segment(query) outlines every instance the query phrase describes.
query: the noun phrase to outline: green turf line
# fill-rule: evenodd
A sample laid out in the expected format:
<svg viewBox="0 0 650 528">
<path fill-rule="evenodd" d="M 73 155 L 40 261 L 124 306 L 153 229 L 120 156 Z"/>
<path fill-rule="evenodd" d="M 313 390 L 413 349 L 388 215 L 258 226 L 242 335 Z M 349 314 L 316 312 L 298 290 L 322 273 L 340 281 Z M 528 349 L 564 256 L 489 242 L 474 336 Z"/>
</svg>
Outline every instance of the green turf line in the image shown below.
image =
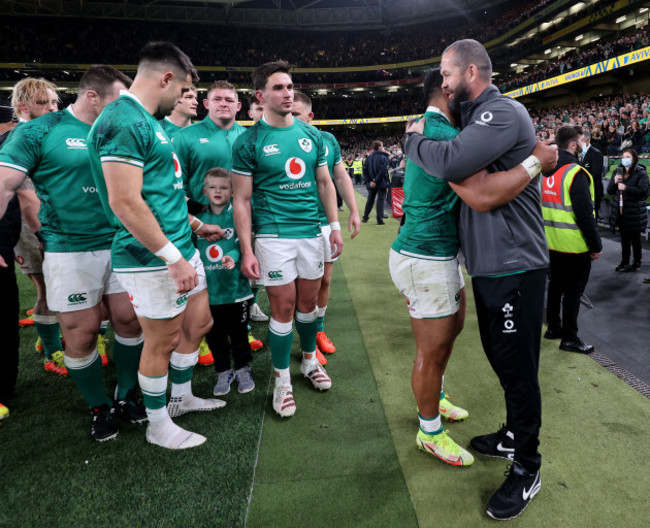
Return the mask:
<svg viewBox="0 0 650 528">
<path fill-rule="evenodd" d="M 542 490 L 523 515 L 509 525 L 527 527 L 587 527 L 646 526 L 650 517 L 647 495 L 650 481 L 650 402 L 586 356 L 558 351 L 558 342 L 543 340 L 540 374 L 543 402 L 543 423 L 540 449 L 543 455 Z M 397 222 L 390 218 L 384 227 L 365 223 L 358 238 L 348 245 L 341 259 L 349 289 L 402 468 L 421 527 L 471 527 L 496 525 L 484 512 L 485 504 L 504 479 L 505 460 L 477 457 L 476 464 L 466 468 L 451 467 L 417 450 L 414 440 L 418 427 L 415 403 L 409 383 L 414 356 L 414 346 L 406 305 L 391 281 L 387 265 L 389 248 L 397 233 Z M 445 386 L 457 404 L 468 409 L 471 417 L 465 422 L 447 425 L 452 437 L 465 447 L 472 436 L 495 431 L 505 419 L 503 393 L 482 351 L 471 290 L 468 283 L 468 313 L 464 331 L 458 340 L 447 370 Z"/>
<path fill-rule="evenodd" d="M 90 415 L 71 380 L 46 373 L 42 366 L 42 356 L 34 351 L 35 330 L 21 329 L 21 362 L 16 396 L 10 403 L 11 416 L 0 429 L 0 528 L 60 527 L 127 528 L 137 527 L 174 528 L 181 527 L 243 527 L 261 427 L 266 405 L 266 393 L 271 365 L 268 347 L 253 353 L 252 372 L 258 387 L 251 393 L 240 395 L 234 382 L 230 394 L 221 397 L 228 402 L 226 407 L 210 413 L 194 413 L 174 419 L 181 426 L 204 435 L 209 439 L 204 445 L 185 451 L 172 452 L 146 443 L 143 426 L 122 423 L 117 440 L 100 444 L 90 439 Z M 212 367 L 197 366 L 193 380 L 194 394 L 211 398 L 216 375 Z M 21 313 L 33 306 L 34 296 L 30 282 L 18 272 L 21 291 Z M 111 394 L 115 383 L 114 364 L 105 367 L 105 389 Z M 255 334 L 262 336 L 263 325 L 254 324 Z"/>
<path fill-rule="evenodd" d="M 291 369 L 297 411 L 294 417 L 283 420 L 274 413 L 269 401 L 247 524 L 248 528 L 265 527 L 373 527 L 382 526 L 405 527 L 416 526 L 415 516 L 400 468 L 385 416 L 340 265 L 335 264 L 331 295 L 324 327 L 337 347 L 337 352 L 329 357 L 328 372 L 334 381 L 331 391 L 320 393 L 299 372 L 300 359 L 298 341 L 295 335 Z"/>
</svg>

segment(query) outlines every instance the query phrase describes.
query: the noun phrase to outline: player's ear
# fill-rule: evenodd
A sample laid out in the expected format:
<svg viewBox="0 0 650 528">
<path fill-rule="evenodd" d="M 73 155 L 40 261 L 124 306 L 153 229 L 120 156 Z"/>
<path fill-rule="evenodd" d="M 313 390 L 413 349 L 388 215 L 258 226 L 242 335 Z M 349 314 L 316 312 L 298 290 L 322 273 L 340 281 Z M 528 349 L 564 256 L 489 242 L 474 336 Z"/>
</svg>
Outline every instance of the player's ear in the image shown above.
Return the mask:
<svg viewBox="0 0 650 528">
<path fill-rule="evenodd" d="M 162 87 L 165 88 L 171 83 L 174 78 L 174 76 L 173 72 L 169 71 L 164 73 L 161 77 L 160 82 Z"/>
<path fill-rule="evenodd" d="M 259 102 L 263 105 L 265 101 L 262 90 L 256 90 L 255 95 L 255 96 Z"/>
<path fill-rule="evenodd" d="M 242 105 L 241 101 L 238 101 L 237 106 L 237 112 L 241 111 Z"/>
<path fill-rule="evenodd" d="M 312 121 L 314 117 L 314 113 L 313 112 L 309 112 L 309 119 L 310 123 Z"/>
</svg>

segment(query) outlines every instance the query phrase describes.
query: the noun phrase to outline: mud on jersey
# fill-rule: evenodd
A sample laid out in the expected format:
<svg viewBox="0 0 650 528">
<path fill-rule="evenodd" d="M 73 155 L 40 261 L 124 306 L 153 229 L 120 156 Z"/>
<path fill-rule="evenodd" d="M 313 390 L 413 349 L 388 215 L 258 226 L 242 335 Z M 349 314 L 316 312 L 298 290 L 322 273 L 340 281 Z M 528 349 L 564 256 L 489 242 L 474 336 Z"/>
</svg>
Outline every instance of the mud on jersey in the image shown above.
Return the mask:
<svg viewBox="0 0 650 528">
<path fill-rule="evenodd" d="M 232 166 L 232 153 L 233 145 L 237 137 L 247 129 L 235 122 L 229 130 L 220 129 L 208 116 L 203 120 L 183 129 L 174 136 L 174 148 L 179 158 L 183 172 L 186 191 L 188 197 L 203 204 L 209 204 L 208 200 L 203 193 L 203 183 L 205 175 L 209 169 L 219 167 L 230 170 Z"/>
<path fill-rule="evenodd" d="M 272 127 L 262 120 L 239 136 L 234 145 L 232 173 L 253 178 L 252 208 L 253 212 L 253 230 L 257 237 L 312 238 L 320 236 L 319 203 L 316 180 L 316 167 L 326 166 L 325 148 L 321 132 L 295 118 L 292 126 L 284 128 Z"/>
<path fill-rule="evenodd" d="M 189 260 L 194 253 L 182 180 L 182 173 L 178 159 L 173 151 L 171 142 L 159 123 L 131 93 L 122 91 L 120 97 L 105 108 L 93 126 L 88 137 L 88 141 L 93 177 L 105 210 L 110 213 L 110 219 L 118 228 L 112 247 L 113 270 L 117 272 L 149 271 L 166 268 L 164 262 L 145 247 L 127 230 L 110 210 L 105 182 L 101 164 L 105 162 L 122 163 L 139 167 L 143 172 L 143 178 L 141 195 L 153 214 L 166 237 L 178 248 L 185 259 Z"/>
<path fill-rule="evenodd" d="M 41 204 L 38 217 L 41 223 L 40 234 L 43 240 L 45 252 L 83 252 L 109 249 L 116 231 L 103 212 L 100 199 L 91 174 L 86 138 L 91 126 L 76 118 L 70 107 L 64 110 L 47 114 L 16 127 L 9 136 L 0 153 L 0 166 L 4 166 L 23 172 L 32 179 Z"/>
</svg>

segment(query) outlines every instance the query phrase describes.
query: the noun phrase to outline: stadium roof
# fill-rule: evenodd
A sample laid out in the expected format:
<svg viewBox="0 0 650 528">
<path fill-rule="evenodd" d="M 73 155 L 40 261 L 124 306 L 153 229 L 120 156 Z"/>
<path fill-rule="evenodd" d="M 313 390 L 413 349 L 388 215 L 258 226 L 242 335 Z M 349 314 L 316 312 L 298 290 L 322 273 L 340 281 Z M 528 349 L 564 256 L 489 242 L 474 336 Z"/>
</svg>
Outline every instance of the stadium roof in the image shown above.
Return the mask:
<svg viewBox="0 0 650 528">
<path fill-rule="evenodd" d="M 321 30 L 382 29 L 412 25 L 453 16 L 474 14 L 502 4 L 507 4 L 508 0 L 293 0 L 73 0 L 64 2 L 57 0 L 3 0 L 0 4 L 0 15 L 10 15 L 134 19 L 154 21 L 223 24 L 244 27 Z"/>
</svg>

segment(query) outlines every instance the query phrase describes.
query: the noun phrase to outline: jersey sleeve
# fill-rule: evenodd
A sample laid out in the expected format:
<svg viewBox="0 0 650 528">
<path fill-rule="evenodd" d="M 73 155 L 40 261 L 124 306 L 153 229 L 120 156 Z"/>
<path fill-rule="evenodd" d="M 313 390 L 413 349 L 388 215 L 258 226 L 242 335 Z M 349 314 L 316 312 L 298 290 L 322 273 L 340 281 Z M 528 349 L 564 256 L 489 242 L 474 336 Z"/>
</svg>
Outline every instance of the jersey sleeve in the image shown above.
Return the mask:
<svg viewBox="0 0 650 528">
<path fill-rule="evenodd" d="M 146 157 L 149 150 L 152 132 L 148 123 L 143 119 L 125 117 L 123 112 L 119 117 L 115 114 L 102 121 L 96 132 L 95 141 L 97 153 L 102 163 L 115 162 L 133 165 L 143 168 Z"/>
<path fill-rule="evenodd" d="M 173 141 L 173 148 L 178 158 L 182 171 L 183 187 L 186 194 L 188 194 L 188 183 L 191 166 L 190 165 L 191 156 L 189 152 L 188 142 L 185 140 L 186 134 L 182 131 L 176 135 Z"/>
<path fill-rule="evenodd" d="M 14 169 L 29 175 L 32 171 L 39 164 L 42 138 L 47 134 L 45 128 L 37 124 L 30 125 L 29 123 L 21 125 L 13 130 L 10 134 L 0 150 L 0 166 Z"/>
<path fill-rule="evenodd" d="M 233 145 L 232 156 L 232 172 L 239 175 L 252 177 L 255 171 L 257 165 L 256 161 L 254 144 L 245 140 L 249 134 L 245 133 L 237 137 Z"/>
<path fill-rule="evenodd" d="M 327 153 L 326 149 L 325 142 L 321 134 L 315 134 L 314 142 L 316 149 L 317 159 L 316 164 L 318 167 L 327 165 Z"/>
</svg>

